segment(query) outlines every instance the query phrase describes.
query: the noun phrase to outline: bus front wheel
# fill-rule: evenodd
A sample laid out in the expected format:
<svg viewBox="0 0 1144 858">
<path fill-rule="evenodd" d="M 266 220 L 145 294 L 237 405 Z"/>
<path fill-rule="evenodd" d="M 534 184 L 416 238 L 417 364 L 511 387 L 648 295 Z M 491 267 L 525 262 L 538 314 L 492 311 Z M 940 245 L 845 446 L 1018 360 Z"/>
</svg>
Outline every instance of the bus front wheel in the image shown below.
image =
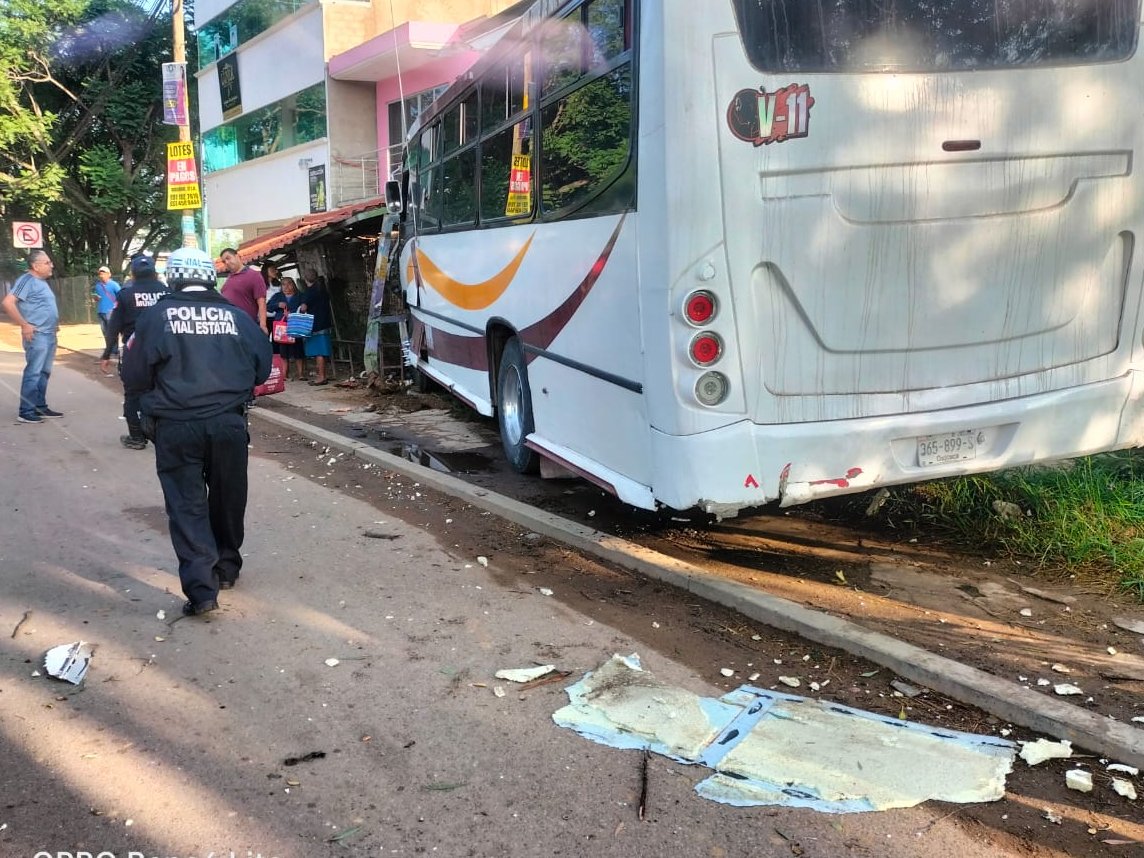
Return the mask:
<svg viewBox="0 0 1144 858">
<path fill-rule="evenodd" d="M 525 439 L 534 429 L 534 424 L 530 390 L 523 348 L 518 338 L 512 337 L 505 345 L 497 375 L 497 414 L 502 443 L 507 459 L 515 471 L 524 474 L 536 474 L 539 470 L 539 456 L 535 451 L 526 446 Z"/>
</svg>

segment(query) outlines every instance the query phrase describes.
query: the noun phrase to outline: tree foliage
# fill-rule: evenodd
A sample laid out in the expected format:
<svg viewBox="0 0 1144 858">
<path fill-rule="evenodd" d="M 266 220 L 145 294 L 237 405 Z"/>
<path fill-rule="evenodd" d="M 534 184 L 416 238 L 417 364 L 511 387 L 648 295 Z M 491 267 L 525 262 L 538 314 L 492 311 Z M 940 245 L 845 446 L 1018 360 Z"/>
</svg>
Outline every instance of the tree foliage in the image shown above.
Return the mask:
<svg viewBox="0 0 1144 858">
<path fill-rule="evenodd" d="M 162 63 L 172 59 L 169 3 L 156 0 L 150 12 L 126 0 L 0 0 L 0 221 L 42 219 L 59 274 L 87 272 L 106 260 L 117 271 L 132 244 L 142 242 L 155 250 L 174 245 L 179 231 L 178 214 L 165 211 L 165 142 L 176 139 L 176 128 L 162 124 Z"/>
</svg>

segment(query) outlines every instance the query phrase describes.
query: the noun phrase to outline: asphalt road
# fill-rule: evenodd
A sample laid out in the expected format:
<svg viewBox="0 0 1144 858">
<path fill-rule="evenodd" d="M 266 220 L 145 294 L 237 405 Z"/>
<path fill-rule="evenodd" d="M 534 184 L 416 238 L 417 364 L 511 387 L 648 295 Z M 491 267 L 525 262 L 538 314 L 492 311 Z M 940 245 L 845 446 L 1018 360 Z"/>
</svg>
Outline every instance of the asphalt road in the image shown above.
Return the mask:
<svg viewBox="0 0 1144 858">
<path fill-rule="evenodd" d="M 596 745 L 554 725 L 550 715 L 567 701 L 561 684 L 520 692 L 492 678 L 495 670 L 553 661 L 577 677 L 614 654 L 639 648 L 621 628 L 589 618 L 454 549 L 447 530 L 419 528 L 291 468 L 271 450 L 254 448 L 244 578 L 212 618 L 172 621 L 182 603 L 152 456 L 118 446 L 120 402 L 111 390 L 63 367 L 53 375 L 48 402 L 68 416 L 36 427 L 14 422 L 22 355 L 0 345 L 0 448 L 3 464 L 0 552 L 0 855 L 10 858 L 85 851 L 116 856 L 338 856 L 399 855 L 967 856 L 1012 854 L 985 829 L 959 826 L 952 806 L 931 803 L 912 810 L 833 816 L 806 811 L 732 808 L 698 798 L 692 788 L 706 772 L 652 757 L 645 820 L 638 819 L 640 755 Z M 96 647 L 88 678 L 80 689 L 36 674 L 47 648 L 81 639 Z M 645 664 L 661 678 L 707 696 L 719 693 L 692 670 L 660 653 L 644 653 Z M 413 487 L 401 487 L 411 507 L 430 502 Z M 283 761 L 314 753 L 325 755 L 290 766 Z M 449 514 L 481 516 L 470 507 Z"/>
</svg>

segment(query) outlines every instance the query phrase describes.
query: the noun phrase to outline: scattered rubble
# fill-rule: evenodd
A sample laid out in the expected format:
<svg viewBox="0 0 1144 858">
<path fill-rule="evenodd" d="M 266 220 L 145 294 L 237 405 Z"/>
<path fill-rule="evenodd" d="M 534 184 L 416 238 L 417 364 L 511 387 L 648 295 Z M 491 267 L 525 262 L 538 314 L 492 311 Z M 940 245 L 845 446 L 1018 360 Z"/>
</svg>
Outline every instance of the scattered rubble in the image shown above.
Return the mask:
<svg viewBox="0 0 1144 858">
<path fill-rule="evenodd" d="M 1032 767 L 1050 759 L 1066 759 L 1071 757 L 1073 753 L 1071 742 L 1067 740 L 1056 742 L 1045 739 L 1039 739 L 1032 742 L 1023 742 L 1019 757 Z"/>
<path fill-rule="evenodd" d="M 1074 769 L 1066 772 L 1065 780 L 1066 785 L 1069 789 L 1085 793 L 1091 793 L 1093 789 L 1093 781 L 1091 773 L 1080 769 Z"/>
</svg>

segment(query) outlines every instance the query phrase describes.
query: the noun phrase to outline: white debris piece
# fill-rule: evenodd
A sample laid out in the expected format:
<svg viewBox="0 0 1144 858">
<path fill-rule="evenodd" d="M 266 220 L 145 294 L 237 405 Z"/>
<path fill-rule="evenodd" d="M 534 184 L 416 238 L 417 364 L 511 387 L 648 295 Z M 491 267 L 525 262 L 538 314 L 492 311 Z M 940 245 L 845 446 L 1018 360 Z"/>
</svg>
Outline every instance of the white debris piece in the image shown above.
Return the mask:
<svg viewBox="0 0 1144 858">
<path fill-rule="evenodd" d="M 555 665 L 550 664 L 531 668 L 511 669 L 504 669 L 496 671 L 495 676 L 496 678 L 519 683 L 524 683 L 542 677 L 555 670 Z"/>
<path fill-rule="evenodd" d="M 1111 763 L 1107 765 L 1107 770 L 1109 771 L 1127 774 L 1133 776 L 1139 776 L 1139 768 L 1123 764 L 1115 763 Z"/>
<path fill-rule="evenodd" d="M 78 685 L 82 682 L 85 676 L 93 654 L 91 646 L 82 640 L 73 643 L 60 645 L 52 648 L 44 656 L 44 668 L 50 676 Z"/>
<path fill-rule="evenodd" d="M 1130 781 L 1120 778 L 1112 778 L 1112 789 L 1119 795 L 1133 801 L 1137 799 L 1137 793 L 1135 787 Z"/>
<path fill-rule="evenodd" d="M 477 559 L 478 564 L 484 567 L 488 567 L 489 563 L 487 556 L 479 556 L 475 559 Z"/>
<path fill-rule="evenodd" d="M 505 697 L 505 693 L 504 689 L 500 686 L 493 686 L 493 692 L 497 698 L 501 698 Z"/>
<path fill-rule="evenodd" d="M 340 662 L 337 658 L 331 658 L 326 659 L 324 663 L 329 667 L 333 667 L 337 666 Z"/>
<path fill-rule="evenodd" d="M 728 678 L 733 676 L 735 672 L 733 669 L 727 668 L 721 668 L 720 671 L 721 675 Z"/>
<path fill-rule="evenodd" d="M 1079 769 L 1074 769 L 1066 772 L 1065 779 L 1067 788 L 1084 793 L 1091 793 L 1093 789 L 1092 773 Z"/>
<path fill-rule="evenodd" d="M 1106 648 L 1109 655 L 1114 656 L 1118 654 L 1118 650 L 1114 647 L 1110 646 Z"/>
<path fill-rule="evenodd" d="M 1071 757 L 1073 753 L 1070 740 L 1055 742 L 1045 739 L 1039 739 L 1032 742 L 1023 742 L 1019 756 L 1031 767 L 1050 759 L 1066 759 Z"/>
<path fill-rule="evenodd" d="M 1144 716 L 1136 716 L 1131 719 L 1132 722 L 1139 723 L 1144 723 Z"/>
<path fill-rule="evenodd" d="M 159 610 L 156 615 L 157 619 L 162 620 L 166 619 L 166 615 L 164 610 Z"/>
<path fill-rule="evenodd" d="M 1024 617 L 1033 617 L 1033 611 L 1029 608 L 1024 608 L 1019 611 L 1020 615 Z"/>
<path fill-rule="evenodd" d="M 1044 818 L 1053 824 L 1060 825 L 1062 824 L 1062 818 L 1051 810 L 1046 808 L 1044 814 Z"/>
<path fill-rule="evenodd" d="M 1050 680 L 1043 678 L 1039 678 L 1037 681 L 1037 685 L 1041 687 L 1048 686 L 1052 684 Z"/>
<path fill-rule="evenodd" d="M 550 596 L 554 595 L 554 591 L 552 589 L 544 587 L 540 587 L 538 590 L 540 594 L 546 596 Z"/>
<path fill-rule="evenodd" d="M 1083 690 L 1073 684 L 1062 683 L 1054 686 L 1055 693 L 1060 696 L 1070 696 L 1083 695 Z"/>
<path fill-rule="evenodd" d="M 1064 664 L 1056 663 L 1051 666 L 1051 669 L 1055 672 L 1066 674 L 1071 674 L 1071 669 Z"/>
<path fill-rule="evenodd" d="M 756 672 L 749 675 L 747 680 L 750 682 L 755 682 L 759 679 L 760 674 Z"/>
<path fill-rule="evenodd" d="M 801 683 L 799 679 L 795 677 L 785 676 L 781 676 L 777 678 L 779 682 L 790 687 L 795 688 L 800 687 Z"/>
</svg>

